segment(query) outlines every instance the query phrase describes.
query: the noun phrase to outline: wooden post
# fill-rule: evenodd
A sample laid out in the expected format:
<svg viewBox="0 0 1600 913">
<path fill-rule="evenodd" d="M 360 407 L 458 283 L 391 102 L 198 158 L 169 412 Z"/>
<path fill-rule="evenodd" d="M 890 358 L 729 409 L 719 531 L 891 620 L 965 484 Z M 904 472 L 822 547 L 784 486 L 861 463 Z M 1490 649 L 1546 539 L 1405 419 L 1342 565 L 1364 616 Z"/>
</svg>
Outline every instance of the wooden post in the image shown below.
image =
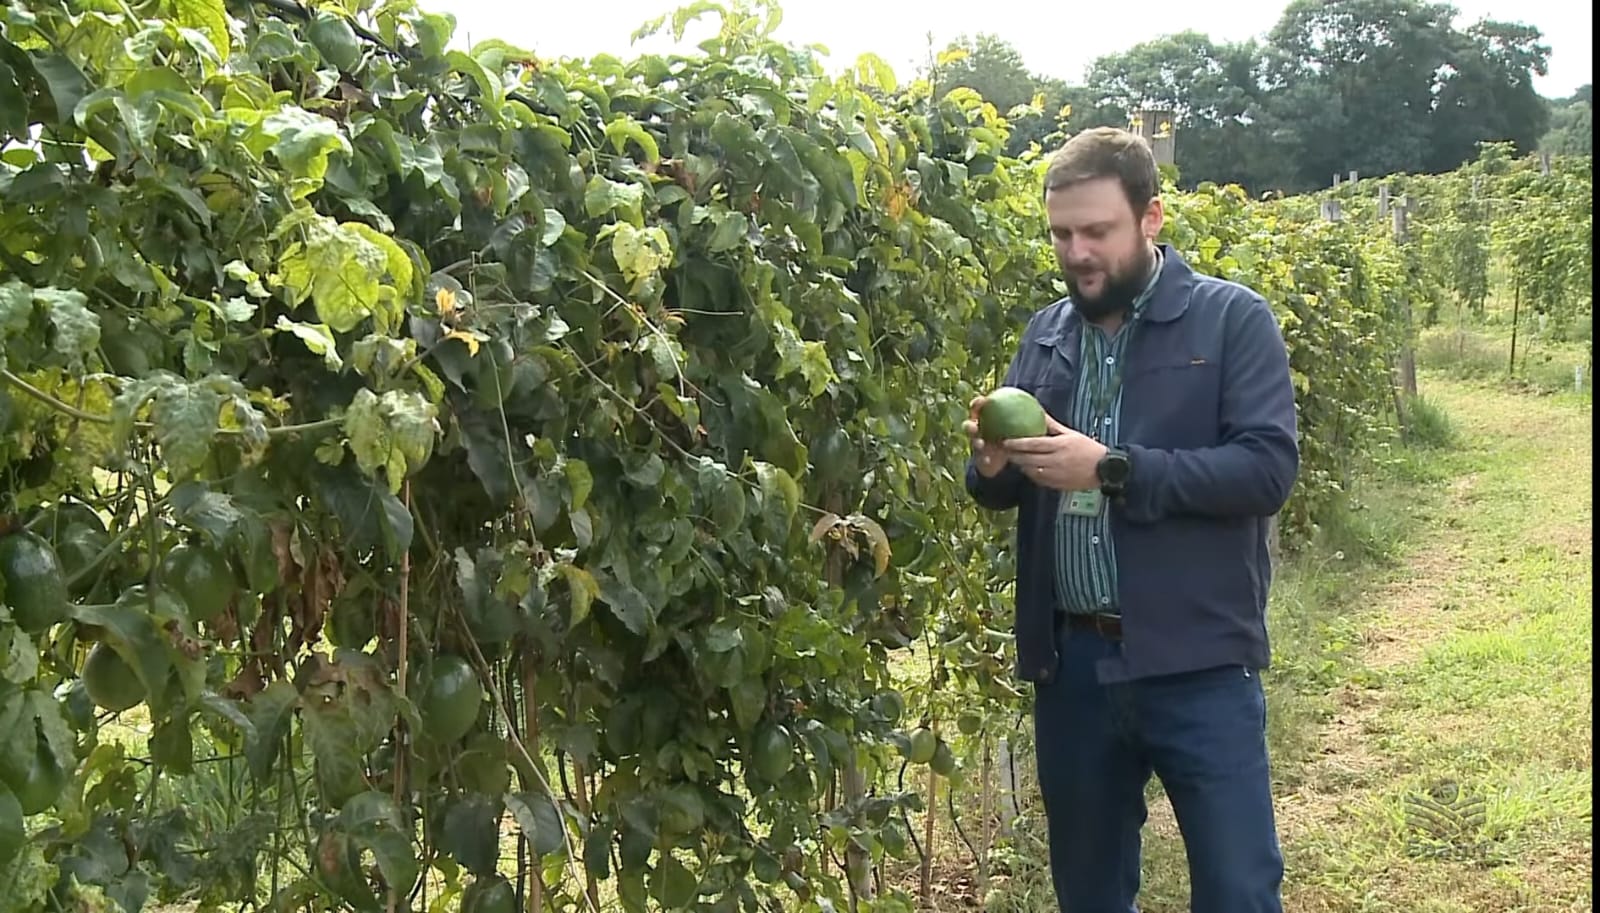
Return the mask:
<svg viewBox="0 0 1600 913">
<path fill-rule="evenodd" d="M 1550 174 L 1551 168 L 1551 153 L 1545 151 L 1539 153 L 1540 166 L 1542 175 L 1546 175 Z"/>
<path fill-rule="evenodd" d="M 1342 220 L 1342 212 L 1340 204 L 1338 200 L 1325 200 L 1320 204 L 1321 216 L 1324 220 L 1332 222 L 1338 222 Z"/>
<path fill-rule="evenodd" d="M 1353 183 L 1357 182 L 1359 178 L 1359 174 L 1357 170 L 1351 170 L 1348 175 L 1349 182 Z"/>
<path fill-rule="evenodd" d="M 1175 112 L 1170 108 L 1147 106 L 1141 109 L 1134 123 L 1135 131 L 1149 142 L 1158 165 L 1175 165 Z"/>
<path fill-rule="evenodd" d="M 1013 823 L 1020 812 L 1016 799 L 1018 787 L 1014 776 L 1014 761 L 1010 740 L 1002 735 L 998 742 L 996 763 L 998 768 L 1000 785 L 1000 799 L 999 822 L 1000 834 L 1009 838 L 1013 832 Z"/>
<path fill-rule="evenodd" d="M 1382 184 L 1378 186 L 1377 209 L 1379 219 L 1389 217 L 1391 204 L 1390 197 L 1390 186 L 1387 184 Z"/>
<path fill-rule="evenodd" d="M 1412 343 L 1412 312 L 1411 303 L 1408 298 L 1403 305 L 1404 338 L 1399 356 L 1399 378 L 1401 390 L 1407 398 L 1418 396 L 1418 387 L 1415 353 Z M 1406 244 L 1409 240 L 1409 199 L 1403 198 L 1402 205 L 1394 209 L 1393 214 L 1394 237 L 1397 244 Z"/>
<path fill-rule="evenodd" d="M 1339 172 L 1335 172 L 1333 176 L 1332 187 L 1338 187 L 1341 182 L 1342 176 Z"/>
<path fill-rule="evenodd" d="M 1471 193 L 1472 199 L 1476 200 L 1479 196 L 1481 191 L 1482 179 L 1482 175 L 1474 175 L 1471 186 Z"/>
</svg>

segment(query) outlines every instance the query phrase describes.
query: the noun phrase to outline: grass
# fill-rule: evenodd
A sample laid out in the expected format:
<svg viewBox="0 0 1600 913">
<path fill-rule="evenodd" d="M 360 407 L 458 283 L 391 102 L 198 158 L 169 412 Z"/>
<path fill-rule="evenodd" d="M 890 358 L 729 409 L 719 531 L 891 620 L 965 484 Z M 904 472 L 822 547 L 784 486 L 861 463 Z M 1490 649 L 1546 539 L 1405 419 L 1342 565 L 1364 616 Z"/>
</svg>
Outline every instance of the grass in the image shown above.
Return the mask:
<svg viewBox="0 0 1600 913">
<path fill-rule="evenodd" d="M 1562 913 L 1591 910 L 1592 692 L 1590 403 L 1587 395 L 1530 396 L 1424 371 L 1422 405 L 1414 410 L 1411 444 L 1354 493 L 1353 508 L 1323 531 L 1322 540 L 1279 572 L 1269 613 L 1276 659 L 1268 676 L 1269 728 L 1286 861 L 1285 908 L 1299 913 Z M 1148 913 L 1187 911 L 1187 875 L 1181 839 L 1158 785 L 1152 784 L 1141 909 Z M 1030 780 L 1023 793 L 1037 830 L 1014 841 L 1018 870 L 991 894 L 987 909 L 1035 913 L 1055 910 L 1043 868 L 1042 825 Z"/>
</svg>

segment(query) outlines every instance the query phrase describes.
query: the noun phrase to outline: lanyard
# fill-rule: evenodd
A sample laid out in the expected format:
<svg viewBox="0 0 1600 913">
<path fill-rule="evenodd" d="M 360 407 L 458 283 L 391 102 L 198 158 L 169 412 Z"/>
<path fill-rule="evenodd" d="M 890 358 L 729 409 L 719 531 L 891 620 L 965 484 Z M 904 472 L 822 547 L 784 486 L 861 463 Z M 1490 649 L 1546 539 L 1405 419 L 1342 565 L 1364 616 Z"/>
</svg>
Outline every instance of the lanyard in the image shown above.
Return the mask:
<svg viewBox="0 0 1600 913">
<path fill-rule="evenodd" d="M 1099 440 L 1103 434 L 1105 419 L 1110 416 L 1110 409 L 1120 391 L 1124 375 L 1126 356 L 1131 349 L 1134 334 L 1139 323 L 1144 303 L 1152 293 L 1160 275 L 1163 257 L 1158 250 L 1154 271 L 1148 284 L 1131 310 L 1127 320 L 1119 330 L 1119 334 L 1125 334 L 1122 347 L 1123 357 L 1114 360 L 1110 380 L 1103 380 L 1102 365 L 1098 360 L 1093 366 L 1093 385 L 1090 389 L 1091 420 L 1095 439 Z M 1088 334 L 1094 333 L 1105 339 L 1110 350 L 1116 349 L 1116 334 L 1108 337 L 1096 327 L 1086 324 L 1081 329 L 1080 356 L 1084 371 L 1090 369 L 1090 356 L 1093 344 Z"/>
<path fill-rule="evenodd" d="M 1109 380 L 1103 377 L 1103 364 L 1099 362 L 1092 365 L 1093 373 L 1090 379 L 1093 385 L 1089 388 L 1091 411 L 1090 420 L 1093 424 L 1093 435 L 1098 441 L 1102 434 L 1104 419 L 1109 417 L 1111 407 L 1121 389 L 1125 367 L 1125 358 L 1115 359 Z M 1090 369 L 1090 356 L 1093 343 L 1088 337 L 1088 333 L 1103 333 L 1095 327 L 1086 325 L 1083 329 L 1084 335 L 1081 344 L 1081 357 L 1086 371 Z M 1128 335 L 1123 348 L 1124 354 L 1128 351 L 1138 320 L 1132 316 L 1121 330 Z M 1106 340 L 1114 350 L 1114 337 Z"/>
</svg>

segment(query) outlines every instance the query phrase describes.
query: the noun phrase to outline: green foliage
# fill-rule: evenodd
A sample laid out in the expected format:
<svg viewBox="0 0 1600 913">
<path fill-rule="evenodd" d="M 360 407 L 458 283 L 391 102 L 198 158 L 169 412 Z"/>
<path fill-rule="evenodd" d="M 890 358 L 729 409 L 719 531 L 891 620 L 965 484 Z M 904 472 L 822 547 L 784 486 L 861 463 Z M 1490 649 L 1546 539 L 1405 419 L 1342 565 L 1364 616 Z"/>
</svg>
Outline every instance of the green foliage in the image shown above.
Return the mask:
<svg viewBox="0 0 1600 913">
<path fill-rule="evenodd" d="M 986 720 L 1023 702 L 1011 682 L 1007 534 L 981 517 L 962 487 L 966 403 L 998 382 L 1025 317 L 1060 292 L 1042 222 L 1039 160 L 1006 156 L 1012 125 L 975 91 L 906 84 L 874 57 L 831 79 L 804 53 L 769 40 L 777 8 L 729 10 L 699 56 L 551 63 L 498 41 L 447 51 L 453 22 L 398 0 L 297 16 L 281 3 L 169 2 L 144 11 L 39 0 L 4 12 L 0 78 L 0 338 L 4 338 L 5 532 L 45 542 L 63 567 L 24 580 L 26 616 L 8 601 L 0 622 L 0 783 L 60 828 L 34 828 L 8 875 L 65 903 L 78 883 L 132 908 L 202 889 L 208 898 L 374 909 L 422 884 L 498 909 L 497 834 L 515 834 L 549 909 L 580 907 L 587 880 L 609 881 L 626 909 L 817 909 L 844 904 L 870 862 L 908 852 L 906 813 L 924 802 L 899 775 L 913 752 L 942 777 L 962 774 L 949 746 L 911 733 L 959 708 Z M 1169 196 L 1168 238 L 1200 270 L 1246 283 L 1266 294 L 1283 325 L 1300 398 L 1305 466 L 1284 523 L 1292 542 L 1338 502 L 1347 471 L 1380 441 L 1401 304 L 1417 280 L 1401 251 L 1361 227 L 1329 225 L 1209 184 Z M 227 803 L 243 822 L 224 832 L 178 807 L 142 825 L 165 781 L 194 782 L 213 761 L 250 779 Z M 933 657 L 926 684 L 897 694 L 890 663 L 916 641 Z M 140 691 L 152 731 L 128 750 L 106 728 Z M 909 898 L 889 890 L 874 909 L 908 909 Z"/>
</svg>

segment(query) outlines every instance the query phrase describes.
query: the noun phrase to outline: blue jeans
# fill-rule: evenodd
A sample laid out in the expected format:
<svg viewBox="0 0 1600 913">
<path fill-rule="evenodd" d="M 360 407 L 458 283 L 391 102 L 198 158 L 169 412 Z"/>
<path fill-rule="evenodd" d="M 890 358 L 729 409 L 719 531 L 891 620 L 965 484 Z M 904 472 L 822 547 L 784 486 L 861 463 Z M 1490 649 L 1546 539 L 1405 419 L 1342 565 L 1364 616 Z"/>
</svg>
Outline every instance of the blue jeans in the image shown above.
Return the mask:
<svg viewBox="0 0 1600 913">
<path fill-rule="evenodd" d="M 1190 872 L 1192 913 L 1281 913 L 1283 863 L 1275 826 L 1265 734 L 1265 697 L 1256 672 L 1236 666 L 1110 685 L 1097 683 L 1096 661 L 1116 655 L 1120 646 L 1094 633 L 1058 627 L 1061 667 L 1051 683 L 1037 686 L 1035 711 L 1038 775 L 1047 818 L 1053 883 L 1062 913 L 1136 913 L 1135 899 L 1140 886 L 1141 830 L 1147 815 L 1143 791 L 1152 773 L 1160 779 L 1171 802 L 1185 844 Z"/>
</svg>

